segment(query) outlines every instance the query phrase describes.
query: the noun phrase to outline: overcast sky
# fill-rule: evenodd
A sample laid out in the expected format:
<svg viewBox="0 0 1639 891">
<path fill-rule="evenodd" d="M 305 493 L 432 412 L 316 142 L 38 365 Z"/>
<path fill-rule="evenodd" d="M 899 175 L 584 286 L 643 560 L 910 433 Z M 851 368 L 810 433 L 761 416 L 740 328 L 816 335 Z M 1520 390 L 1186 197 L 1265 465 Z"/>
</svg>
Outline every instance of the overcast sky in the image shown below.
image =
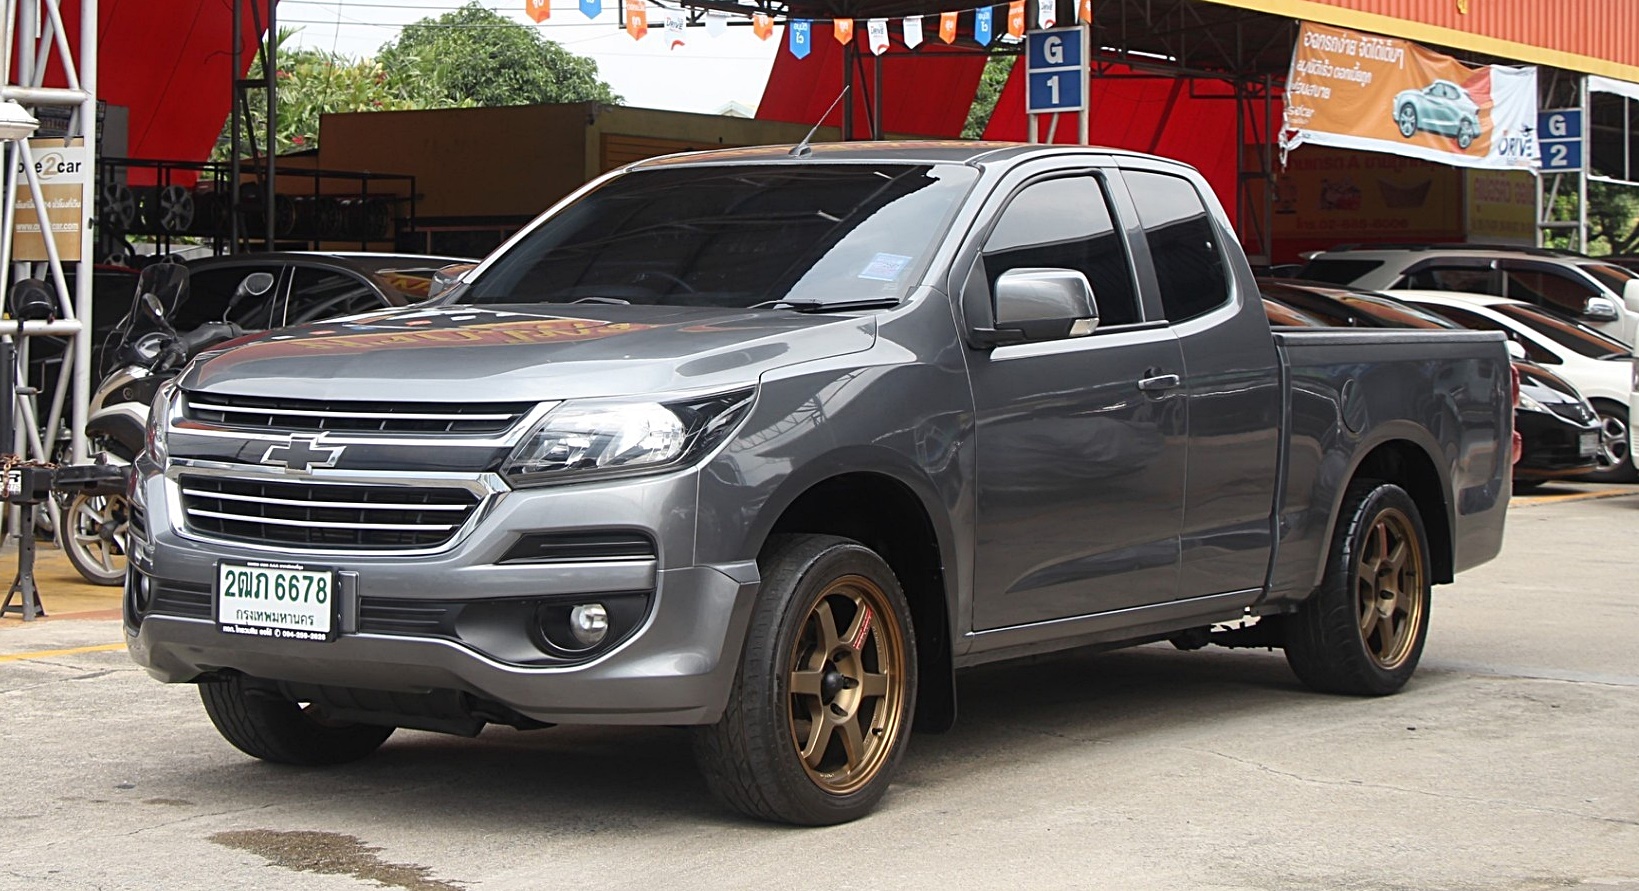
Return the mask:
<svg viewBox="0 0 1639 891">
<path fill-rule="evenodd" d="M 777 28 L 767 41 L 757 39 L 749 25 L 732 27 L 721 37 L 711 38 L 702 26 L 687 28 L 684 47 L 671 49 L 665 36 L 661 11 L 651 5 L 648 36 L 638 42 L 618 27 L 619 0 L 603 0 L 604 12 L 596 19 L 588 19 L 570 0 L 554 0 L 550 21 L 536 26 L 524 12 L 524 0 L 483 0 L 484 5 L 539 31 L 548 39 L 598 62 L 600 76 L 631 106 L 714 113 L 732 100 L 756 109 L 776 53 L 783 45 L 783 28 Z M 395 37 L 404 25 L 460 7 L 458 0 L 279 0 L 279 24 L 302 28 L 295 41 L 301 45 L 356 56 L 372 55 L 381 44 Z"/>
</svg>

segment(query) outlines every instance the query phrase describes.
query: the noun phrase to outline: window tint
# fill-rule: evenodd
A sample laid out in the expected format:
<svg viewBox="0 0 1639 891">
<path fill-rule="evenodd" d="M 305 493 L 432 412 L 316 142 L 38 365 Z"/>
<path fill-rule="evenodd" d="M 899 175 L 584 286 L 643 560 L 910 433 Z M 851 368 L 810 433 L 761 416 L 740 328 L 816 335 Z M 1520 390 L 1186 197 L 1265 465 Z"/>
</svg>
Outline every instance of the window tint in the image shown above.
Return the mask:
<svg viewBox="0 0 1639 891">
<path fill-rule="evenodd" d="M 1502 297 L 1499 273 L 1487 267 L 1465 266 L 1426 266 L 1403 277 L 1395 287 L 1399 289 L 1417 289 L 1487 294 Z"/>
<path fill-rule="evenodd" d="M 294 325 L 334 318 L 381 308 L 388 305 L 377 290 L 360 277 L 342 272 L 307 268 L 296 268 L 294 275 L 293 285 L 282 325 Z"/>
<path fill-rule="evenodd" d="M 190 272 L 188 300 L 175 313 L 171 321 L 177 331 L 188 332 L 207 322 L 223 320 L 225 312 L 229 320 L 249 330 L 264 330 L 269 328 L 277 287 L 261 298 L 253 298 L 228 310 L 233 295 L 244 278 L 257 271 L 269 271 L 278 276 L 279 266 L 234 265 L 221 268 Z"/>
<path fill-rule="evenodd" d="M 1295 277 L 1304 280 L 1335 284 L 1351 284 L 1385 264 L 1380 260 L 1315 258 L 1306 263 Z"/>
<path fill-rule="evenodd" d="M 1558 344 L 1590 358 L 1603 358 L 1629 355 L 1628 347 L 1592 329 L 1577 323 L 1557 318 L 1536 308 L 1514 304 L 1507 304 L 1494 307 L 1495 311 L 1507 316 Z"/>
<path fill-rule="evenodd" d="M 1588 297 L 1603 296 L 1590 284 L 1553 271 L 1540 269 L 1506 269 L 1506 290 L 1503 296 L 1560 309 L 1578 315 L 1584 312 Z"/>
<path fill-rule="evenodd" d="M 984 247 L 984 268 L 992 294 L 997 277 L 1010 269 L 1032 267 L 1054 267 L 1078 270 L 1086 276 L 1097 300 L 1101 327 L 1135 323 L 1142 320 L 1129 264 L 1120 234 L 1116 231 L 1102 185 L 1094 176 L 1079 176 L 1035 182 L 1014 196 L 1002 214 Z"/>
<path fill-rule="evenodd" d="M 1159 283 L 1164 312 L 1169 321 L 1178 322 L 1201 315 L 1227 302 L 1229 295 L 1226 269 L 1217 235 L 1207 210 L 1192 184 L 1179 177 L 1142 171 L 1129 171 L 1124 174 L 1142 222 Z"/>
<path fill-rule="evenodd" d="M 1480 331 L 1500 331 L 1505 333 L 1509 339 L 1518 342 L 1525 350 L 1528 359 L 1539 364 L 1562 364 L 1562 359 L 1529 339 L 1516 336 L 1514 332 L 1501 322 L 1464 309 L 1442 306 L 1436 308 L 1438 312 L 1465 328 Z"/>
<path fill-rule="evenodd" d="M 1639 278 L 1639 274 L 1620 266 L 1600 263 L 1579 263 L 1580 268 L 1618 295 L 1622 294 L 1627 282 L 1632 279 Z"/>
</svg>

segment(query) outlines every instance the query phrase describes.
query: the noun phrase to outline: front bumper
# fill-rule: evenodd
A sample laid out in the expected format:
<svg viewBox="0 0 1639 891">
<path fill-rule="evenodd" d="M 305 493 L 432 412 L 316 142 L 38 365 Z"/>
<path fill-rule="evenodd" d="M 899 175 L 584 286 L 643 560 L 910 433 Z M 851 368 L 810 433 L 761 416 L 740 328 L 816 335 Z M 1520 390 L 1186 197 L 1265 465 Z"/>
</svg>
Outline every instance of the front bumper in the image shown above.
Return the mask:
<svg viewBox="0 0 1639 891">
<path fill-rule="evenodd" d="M 1516 411 L 1516 426 L 1523 439 L 1522 459 L 1514 465 L 1513 476 L 1517 479 L 1552 479 L 1581 475 L 1598 469 L 1597 452 L 1583 452 L 1581 445 L 1584 436 L 1598 437 L 1600 428 L 1597 423 L 1579 424 L 1549 413 Z"/>
<path fill-rule="evenodd" d="M 502 492 L 467 534 L 441 553 L 413 555 L 277 552 L 192 537 L 172 521 L 174 490 L 161 475 L 149 473 L 138 484 L 148 527 L 131 551 L 132 577 L 149 585 L 145 611 L 137 608 L 133 583 L 126 587 L 126 642 L 134 659 L 161 682 L 190 682 L 228 670 L 276 682 L 402 694 L 467 694 L 545 723 L 698 724 L 717 721 L 727 701 L 758 580 L 755 562 L 693 565 L 695 476 L 689 471 L 667 476 L 572 487 Z M 266 561 L 271 559 L 335 569 L 343 573 L 336 640 L 322 642 L 249 637 L 218 631 L 212 591 L 218 561 Z M 647 603 L 647 611 L 621 642 L 583 662 L 536 659 L 527 629 L 457 621 L 400 630 L 382 616 L 454 606 L 481 607 L 493 618 L 508 606 L 554 600 L 596 599 L 630 595 Z M 591 528 L 636 532 L 656 543 L 652 559 L 573 559 L 542 563 L 501 562 L 523 533 L 578 532 Z"/>
</svg>

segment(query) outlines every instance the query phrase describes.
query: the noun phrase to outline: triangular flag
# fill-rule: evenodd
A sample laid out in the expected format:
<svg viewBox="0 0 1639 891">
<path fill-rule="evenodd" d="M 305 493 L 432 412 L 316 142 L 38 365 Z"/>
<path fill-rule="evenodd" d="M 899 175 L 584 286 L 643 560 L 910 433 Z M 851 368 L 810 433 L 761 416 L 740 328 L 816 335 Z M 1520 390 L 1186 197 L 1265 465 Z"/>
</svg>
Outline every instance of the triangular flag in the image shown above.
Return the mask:
<svg viewBox="0 0 1639 891">
<path fill-rule="evenodd" d="M 834 39 L 838 42 L 846 45 L 852 40 L 853 34 L 853 26 L 854 20 L 851 18 L 834 18 L 832 21 Z"/>
<path fill-rule="evenodd" d="M 540 23 L 550 18 L 550 4 L 549 0 L 526 0 L 526 12 L 534 22 Z"/>
<path fill-rule="evenodd" d="M 1010 37 L 1021 38 L 1025 30 L 1025 14 L 1026 0 L 1010 0 L 1007 21 L 1007 32 Z"/>
<path fill-rule="evenodd" d="M 685 14 L 680 11 L 668 11 L 665 16 L 665 29 L 668 48 L 674 50 L 685 45 L 685 36 L 686 21 Z"/>
<path fill-rule="evenodd" d="M 708 10 L 705 14 L 705 29 L 708 35 L 714 38 L 722 37 L 728 30 L 729 15 L 726 11 L 716 10 Z"/>
<path fill-rule="evenodd" d="M 1054 27 L 1056 23 L 1056 3 L 1051 0 L 1038 0 L 1038 28 L 1047 29 Z"/>
<path fill-rule="evenodd" d="M 1093 17 L 1092 0 L 1079 0 L 1078 5 L 1078 19 L 1082 22 L 1090 24 L 1093 23 Z"/>
<path fill-rule="evenodd" d="M 923 41 L 923 17 L 919 15 L 904 17 L 902 25 L 902 30 L 904 41 L 907 47 L 913 49 L 920 45 Z"/>
<path fill-rule="evenodd" d="M 888 23 L 886 19 L 870 19 L 867 24 L 868 44 L 871 52 L 875 55 L 882 55 L 889 48 Z"/>
<path fill-rule="evenodd" d="M 646 5 L 644 0 L 625 0 L 625 29 L 635 39 L 640 40 L 647 34 L 648 28 L 647 24 Z"/>
<path fill-rule="evenodd" d="M 753 13 L 753 30 L 756 36 L 762 40 L 767 40 L 772 33 L 773 27 L 772 19 L 767 13 L 761 12 Z"/>
<path fill-rule="evenodd" d="M 789 47 L 793 56 L 800 60 L 806 58 L 811 51 L 811 20 L 789 20 L 788 27 Z"/>
<path fill-rule="evenodd" d="M 989 46 L 994 36 L 993 31 L 992 8 L 988 6 L 975 9 L 974 38 L 982 46 Z"/>
<path fill-rule="evenodd" d="M 603 0 L 579 0 L 579 8 L 587 18 L 595 18 L 600 15 L 603 9 Z"/>
<path fill-rule="evenodd" d="M 940 14 L 939 36 L 942 41 L 947 44 L 953 43 L 956 37 L 959 12 L 945 12 Z"/>
</svg>

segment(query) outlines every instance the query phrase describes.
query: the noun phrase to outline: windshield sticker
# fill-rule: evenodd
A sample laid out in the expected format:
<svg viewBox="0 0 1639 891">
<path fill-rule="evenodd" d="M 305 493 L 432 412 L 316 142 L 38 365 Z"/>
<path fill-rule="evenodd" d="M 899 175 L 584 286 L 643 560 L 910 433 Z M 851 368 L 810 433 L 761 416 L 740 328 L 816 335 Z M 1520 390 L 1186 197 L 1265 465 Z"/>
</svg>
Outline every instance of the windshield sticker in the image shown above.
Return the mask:
<svg viewBox="0 0 1639 891">
<path fill-rule="evenodd" d="M 890 282 L 896 281 L 911 260 L 909 256 L 880 252 L 875 254 L 862 271 L 858 274 L 857 278 L 877 281 Z"/>
</svg>

